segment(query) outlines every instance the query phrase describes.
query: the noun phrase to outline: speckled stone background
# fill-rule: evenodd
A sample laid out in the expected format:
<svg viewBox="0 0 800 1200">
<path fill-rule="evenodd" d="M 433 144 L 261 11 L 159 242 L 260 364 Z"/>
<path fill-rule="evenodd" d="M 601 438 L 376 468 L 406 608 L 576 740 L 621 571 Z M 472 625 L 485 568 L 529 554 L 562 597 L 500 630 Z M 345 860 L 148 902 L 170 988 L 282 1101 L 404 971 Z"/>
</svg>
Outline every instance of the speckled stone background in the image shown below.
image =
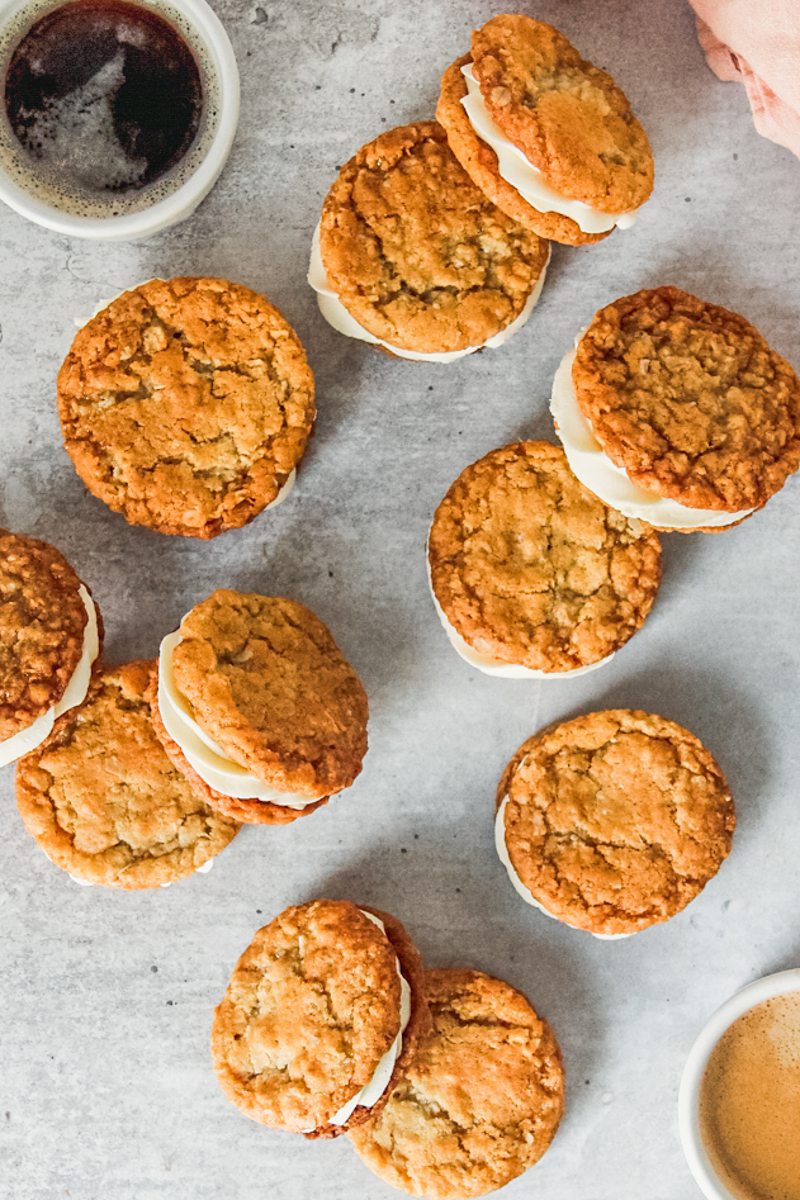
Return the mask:
<svg viewBox="0 0 800 1200">
<path fill-rule="evenodd" d="M 322 198 L 339 164 L 383 128 L 433 114 L 439 74 L 494 8 L 487 0 L 328 2 L 218 2 L 239 58 L 244 91 L 240 131 L 229 165 L 212 195 L 190 221 L 149 242 L 111 247 L 66 240 L 0 211 L 0 524 L 55 541 L 92 585 L 106 617 L 110 661 L 150 655 L 187 608 L 219 584 L 295 595 L 321 614 L 365 679 L 371 702 L 370 754 L 354 789 L 288 829 L 246 828 L 211 872 L 162 892 L 132 894 L 78 888 L 27 839 L 15 810 L 12 768 L 0 773 L 0 1195 L 3 1200 L 354 1200 L 385 1200 L 396 1194 L 369 1175 L 344 1141 L 311 1144 L 268 1132 L 239 1115 L 218 1093 L 207 1053 L 211 1011 L 252 932 L 289 903 L 320 894 L 350 897 L 393 910 L 407 923 L 431 964 L 472 964 L 509 979 L 550 1019 L 563 1045 L 568 1079 L 568 1115 L 545 1160 L 502 1193 L 512 1200 L 689 1200 L 697 1194 L 677 1143 L 676 1094 L 683 1061 L 701 1023 L 739 984 L 800 960 L 798 746 L 800 483 L 793 480 L 763 513 L 723 536 L 667 537 L 663 591 L 645 630 L 601 672 L 572 682 L 523 683 L 486 679 L 456 659 L 436 619 L 426 588 L 423 546 L 432 510 L 463 465 L 518 435 L 552 436 L 545 403 L 554 369 L 573 336 L 601 303 L 642 286 L 671 282 L 744 312 L 797 367 L 800 263 L 797 223 L 800 165 L 789 153 L 756 137 L 742 90 L 715 81 L 696 46 L 690 12 L 680 0 L 550 0 L 525 9 L 559 25 L 597 63 L 611 68 L 649 130 L 658 166 L 655 195 L 635 228 L 584 251 L 557 248 L 540 307 L 528 327 L 505 348 L 444 367 L 396 363 L 328 329 L 305 282 L 307 254 Z M 134 530 L 85 493 L 60 445 L 54 379 L 79 317 L 102 299 L 155 274 L 221 274 L 263 290 L 293 320 L 309 350 L 318 385 L 318 429 L 292 500 L 243 530 L 204 544 Z M 740 815 L 733 855 L 700 898 L 668 925 L 619 943 L 600 943 L 548 920 L 518 900 L 493 852 L 492 799 L 499 772 L 520 741 L 546 722 L 610 704 L 650 708 L 689 726 L 707 742 L 729 775 Z"/>
</svg>

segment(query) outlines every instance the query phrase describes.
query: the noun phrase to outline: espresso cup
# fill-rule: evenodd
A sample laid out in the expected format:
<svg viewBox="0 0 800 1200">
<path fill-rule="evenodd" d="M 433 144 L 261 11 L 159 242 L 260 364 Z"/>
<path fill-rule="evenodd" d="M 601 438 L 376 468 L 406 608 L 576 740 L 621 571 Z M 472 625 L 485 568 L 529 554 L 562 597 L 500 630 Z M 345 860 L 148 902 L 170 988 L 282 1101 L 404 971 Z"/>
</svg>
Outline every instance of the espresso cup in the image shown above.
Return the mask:
<svg viewBox="0 0 800 1200">
<path fill-rule="evenodd" d="M 191 146 L 173 170 L 132 200 L 126 197 L 118 206 L 98 196 L 96 203 L 68 202 L 44 176 L 38 179 L 36 168 L 16 141 L 8 117 L 4 96 L 8 67 L 16 46 L 38 19 L 62 6 L 57 0 L 0 0 L 0 199 L 27 219 L 60 233 L 100 241 L 117 241 L 143 239 L 188 218 L 213 187 L 229 156 L 238 123 L 240 103 L 239 74 L 233 49 L 224 27 L 206 0 L 130 0 L 140 8 L 151 11 L 171 24 L 195 56 L 203 84 L 203 124 Z"/>
<path fill-rule="evenodd" d="M 734 1196 L 715 1168 L 703 1136 L 700 1108 L 702 1087 L 711 1056 L 723 1036 L 737 1020 L 766 1001 L 800 992 L 800 968 L 786 970 L 761 978 L 745 986 L 731 997 L 714 1013 L 697 1038 L 690 1052 L 683 1073 L 679 1091 L 678 1114 L 680 1139 L 689 1168 L 702 1193 L 709 1200 L 741 1200 L 741 1196 Z"/>
</svg>

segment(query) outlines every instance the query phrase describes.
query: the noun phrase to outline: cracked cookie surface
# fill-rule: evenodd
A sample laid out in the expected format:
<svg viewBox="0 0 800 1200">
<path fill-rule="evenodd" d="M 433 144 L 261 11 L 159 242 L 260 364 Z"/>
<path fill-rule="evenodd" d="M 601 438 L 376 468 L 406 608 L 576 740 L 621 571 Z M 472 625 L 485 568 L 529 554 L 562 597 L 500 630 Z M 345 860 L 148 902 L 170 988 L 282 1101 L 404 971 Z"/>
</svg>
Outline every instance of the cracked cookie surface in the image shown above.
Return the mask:
<svg viewBox="0 0 800 1200">
<path fill-rule="evenodd" d="M 191 706 L 197 721 L 233 761 L 276 788 L 322 799 L 349 786 L 359 773 L 367 747 L 368 699 L 358 676 L 342 655 L 329 630 L 308 608 L 291 599 L 219 590 L 193 608 L 181 622 L 181 641 L 173 651 L 172 668 L 176 685 Z"/>
<path fill-rule="evenodd" d="M 582 201 L 603 212 L 616 213 L 637 209 L 648 199 L 653 187 L 653 159 L 647 136 L 632 111 L 628 99 L 609 74 L 583 59 L 564 35 L 549 25 L 522 14 L 502 14 L 491 19 L 471 36 L 473 71 L 489 114 L 506 137 L 520 149 L 531 164 L 541 171 L 549 185 L 565 197 Z"/>
<path fill-rule="evenodd" d="M 329 281 L 345 308 L 368 332 L 396 347 L 422 353 L 452 352 L 480 346 L 519 317 L 547 261 L 548 243 L 501 212 L 475 185 L 449 149 L 445 132 L 436 121 L 393 128 L 366 145 L 343 167 L 324 202 L 320 227 L 320 250 Z"/>
<path fill-rule="evenodd" d="M 600 309 L 579 341 L 572 374 L 578 402 L 606 455 L 641 487 L 690 507 L 734 512 L 763 505 L 800 465 L 800 380 L 789 365 L 742 316 L 667 285 L 624 297 Z"/>
<path fill-rule="evenodd" d="M 14 736 L 52 708 L 62 697 L 82 656 L 87 614 L 79 592 L 81 580 L 60 552 L 48 543 L 0 529 L 0 741 Z"/>
<path fill-rule="evenodd" d="M 415 1056 L 378 1115 L 351 1133 L 350 1138 L 361 1159 L 384 1181 L 411 1194 L 439 1200 L 464 1200 L 498 1189 L 536 1163 L 550 1145 L 564 1110 L 564 1080 L 560 1051 L 549 1025 L 537 1015 L 523 995 L 507 984 L 473 969 L 426 970 L 425 977 L 433 1028 L 420 1042 Z"/>
<path fill-rule="evenodd" d="M 545 442 L 525 441 L 494 450 L 461 473 L 436 511 L 428 540 L 432 588 L 451 625 L 475 650 L 497 660 L 555 673 L 593 664 L 619 649 L 643 623 L 655 599 L 661 576 L 661 549 L 658 535 L 643 523 L 629 519 L 600 502 L 571 474 L 562 449 Z"/>
<path fill-rule="evenodd" d="M 91 492 L 131 522 L 169 534 L 207 538 L 246 524 L 274 500 L 304 453 L 315 417 L 313 376 L 298 336 L 282 316 L 264 297 L 240 285 L 213 278 L 179 278 L 151 281 L 121 295 L 89 321 L 76 336 L 58 375 L 58 403 L 65 444 L 79 475 Z"/>
<path fill-rule="evenodd" d="M 504 820 L 508 853 L 515 871 L 532 895 L 550 914 L 577 928 L 608 935 L 633 933 L 671 918 L 699 894 L 730 852 L 735 823 L 735 809 L 728 785 L 717 762 L 696 736 L 675 723 L 653 714 L 623 709 L 591 713 L 545 730 L 524 742 L 504 772 L 497 791 L 497 806 L 508 796 Z"/>
<path fill-rule="evenodd" d="M 411 1058 L 419 1033 L 428 1027 L 419 955 L 398 920 L 382 911 L 344 901 L 321 899 L 287 909 L 259 931 L 237 963 L 222 1000 L 215 1012 L 211 1039 L 213 1064 L 221 1087 L 227 1098 L 250 1118 L 268 1126 L 314 1136 L 334 1136 L 359 1123 L 378 1108 L 357 1107 L 347 1123 L 336 1127 L 329 1120 L 370 1081 L 382 1057 L 391 1047 L 399 1031 L 401 995 L 398 964 L 412 991 L 412 1011 L 393 1079 Z M 385 933 L 363 914 L 369 911 L 384 924 Z"/>
<path fill-rule="evenodd" d="M 156 664 L 149 662 L 133 662 L 98 675 L 84 704 L 59 718 L 48 741 L 17 763 L 17 800 L 26 829 L 57 866 L 84 882 L 125 889 L 152 888 L 186 877 L 223 850 L 240 828 L 206 804 L 169 762 L 152 728 L 148 696 Z"/>
<path fill-rule="evenodd" d="M 460 69 L 472 60 L 468 53 L 454 63 L 444 72 L 436 113 L 437 118 L 446 131 L 450 149 L 476 185 L 493 203 L 511 218 L 540 236 L 563 244 L 578 245 L 595 243 L 607 237 L 611 231 L 593 234 L 583 232 L 575 221 L 557 212 L 541 212 L 528 203 L 514 186 L 506 181 L 499 173 L 497 156 L 490 146 L 481 139 L 472 126 L 461 102 L 467 96 L 467 86 Z"/>
</svg>

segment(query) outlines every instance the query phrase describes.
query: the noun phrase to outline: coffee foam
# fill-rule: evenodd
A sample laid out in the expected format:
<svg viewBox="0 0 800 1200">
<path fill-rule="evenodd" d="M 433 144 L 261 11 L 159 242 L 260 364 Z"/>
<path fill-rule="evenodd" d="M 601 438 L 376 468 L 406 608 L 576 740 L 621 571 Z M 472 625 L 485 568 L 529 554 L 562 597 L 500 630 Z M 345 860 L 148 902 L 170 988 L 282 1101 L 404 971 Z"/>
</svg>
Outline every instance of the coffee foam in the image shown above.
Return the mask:
<svg viewBox="0 0 800 1200">
<path fill-rule="evenodd" d="M 51 143 L 51 151 L 41 160 L 34 160 L 18 140 L 8 119 L 5 103 L 0 101 L 0 168 L 20 187 L 38 201 L 75 216 L 91 218 L 119 216 L 142 211 L 174 194 L 194 173 L 206 157 L 218 127 L 220 106 L 218 81 L 209 50 L 192 23 L 165 0 L 129 0 L 139 7 L 156 13 L 176 27 L 193 54 L 200 73 L 203 97 L 199 128 L 190 149 L 172 169 L 158 179 L 127 194 L 112 192 L 102 195 L 92 191 L 91 165 L 83 161 L 81 173 L 86 183 L 86 190 L 68 186 L 47 164 L 47 157 L 57 158 L 70 150 L 64 144 L 74 132 L 78 147 L 88 133 L 94 132 L 104 152 L 116 155 L 111 172 L 106 158 L 102 176 L 107 180 L 109 173 L 115 174 L 120 186 L 135 186 L 144 171 L 144 163 L 138 164 L 126 157 L 110 129 L 103 127 L 103 121 L 110 123 L 110 114 L 98 101 L 115 86 L 114 72 L 122 66 L 113 58 L 85 84 L 52 106 L 49 116 L 40 121 L 36 134 Z M 32 0 L 0 30 L 0 79 L 4 81 L 15 49 L 39 18 L 63 6 L 48 0 Z M 63 127 L 65 115 L 69 131 L 65 134 Z"/>
<path fill-rule="evenodd" d="M 775 997 L 755 1006 L 732 1024 L 711 1052 L 701 1086 L 699 1112 L 702 1139 L 714 1170 L 736 1200 L 762 1200 L 767 1197 L 777 1200 L 800 1200 L 800 991 Z"/>
</svg>

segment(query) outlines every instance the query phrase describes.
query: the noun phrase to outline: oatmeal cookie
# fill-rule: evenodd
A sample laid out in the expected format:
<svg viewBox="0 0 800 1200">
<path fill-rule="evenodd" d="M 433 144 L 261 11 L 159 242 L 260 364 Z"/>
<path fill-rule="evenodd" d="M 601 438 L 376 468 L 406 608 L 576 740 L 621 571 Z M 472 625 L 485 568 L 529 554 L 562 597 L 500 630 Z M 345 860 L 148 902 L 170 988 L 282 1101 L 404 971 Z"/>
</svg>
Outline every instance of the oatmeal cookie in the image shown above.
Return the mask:
<svg viewBox="0 0 800 1200">
<path fill-rule="evenodd" d="M 214 278 L 178 278 L 148 282 L 119 296 L 79 330 L 58 375 L 58 401 L 65 446 L 87 488 L 131 523 L 169 534 L 207 538 L 244 525 L 281 496 L 306 448 L 315 417 L 313 377 L 301 342 L 290 325 L 267 299 L 241 285 Z"/>
<path fill-rule="evenodd" d="M 700 893 L 730 852 L 735 824 L 735 809 L 728 785 L 717 762 L 695 735 L 673 722 L 647 712 L 619 709 L 591 713 L 544 730 L 523 743 L 504 772 L 497 791 L 497 808 L 504 804 L 503 829 L 506 849 L 514 872 L 537 905 L 566 924 L 603 936 L 627 935 L 672 918 Z"/>
<path fill-rule="evenodd" d="M 429 970 L 424 974 L 433 1024 L 379 1114 L 350 1133 L 351 1143 L 367 1166 L 384 1181 L 415 1196 L 425 1196 L 435 1200 L 461 1200 L 484 1195 L 515 1179 L 540 1159 L 552 1141 L 564 1110 L 564 1078 L 560 1049 L 548 1024 L 537 1015 L 524 996 L 505 982 L 471 969 Z"/>
<path fill-rule="evenodd" d="M 238 832 L 238 824 L 214 811 L 170 764 L 152 727 L 148 697 L 155 663 L 133 662 L 98 675 L 84 704 L 60 717 L 47 743 L 18 762 L 17 793 L 19 810 L 27 831 L 56 865 L 81 882 L 129 890 L 159 887 L 189 875 L 218 855 Z"/>
</svg>

